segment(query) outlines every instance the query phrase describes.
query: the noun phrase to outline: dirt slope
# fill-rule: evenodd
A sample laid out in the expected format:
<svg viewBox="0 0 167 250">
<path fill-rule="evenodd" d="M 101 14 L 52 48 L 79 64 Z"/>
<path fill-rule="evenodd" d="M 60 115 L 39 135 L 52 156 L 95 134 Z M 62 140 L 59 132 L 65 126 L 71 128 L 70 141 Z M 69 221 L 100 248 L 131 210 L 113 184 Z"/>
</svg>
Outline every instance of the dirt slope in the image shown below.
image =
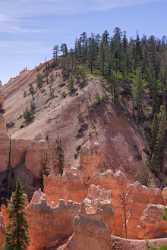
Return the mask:
<svg viewBox="0 0 167 250">
<path fill-rule="evenodd" d="M 104 89 L 105 81 L 99 77 L 89 76 L 85 87 L 81 89 L 79 86 L 74 86 L 77 90 L 75 94 L 71 96 L 69 94 L 68 81 L 64 81 L 61 70 L 52 69 L 49 74 L 49 78 L 52 74 L 53 82 L 52 90 L 54 93 L 54 99 L 50 95 L 50 88 L 45 77 L 42 89 L 37 88 L 36 80 L 37 74 L 45 71 L 46 64 L 42 64 L 33 70 L 26 70 L 22 72 L 15 78 L 10 80 L 4 87 L 4 91 L 6 98 L 4 107 L 6 111 L 5 116 L 9 128 L 9 132 L 13 138 L 20 139 L 48 139 L 52 142 L 59 137 L 61 138 L 65 153 L 66 164 L 79 168 L 79 152 L 86 149 L 94 151 L 96 148 L 100 155 L 100 167 L 102 172 L 105 168 L 121 169 L 133 177 L 137 175 L 139 170 L 143 167 L 143 163 L 144 153 L 143 155 L 144 144 L 143 140 L 137 129 L 120 110 L 112 105 L 110 99 L 105 100 L 106 93 Z M 23 112 L 31 106 L 32 98 L 29 92 L 29 85 L 32 84 L 35 90 L 34 100 L 36 108 L 34 121 L 30 125 L 25 125 L 23 116 Z"/>
</svg>

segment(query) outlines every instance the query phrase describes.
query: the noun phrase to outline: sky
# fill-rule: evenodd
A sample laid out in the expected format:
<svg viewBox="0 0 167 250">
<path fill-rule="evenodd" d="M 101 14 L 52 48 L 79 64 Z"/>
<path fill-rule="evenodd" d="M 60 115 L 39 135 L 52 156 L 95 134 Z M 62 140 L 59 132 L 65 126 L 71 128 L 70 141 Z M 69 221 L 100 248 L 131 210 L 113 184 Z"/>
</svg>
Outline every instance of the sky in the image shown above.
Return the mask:
<svg viewBox="0 0 167 250">
<path fill-rule="evenodd" d="M 67 43 L 71 47 L 75 40 L 82 32 L 92 33 L 101 33 L 105 30 L 112 32 L 115 27 L 119 27 L 123 30 L 126 30 L 129 37 L 136 36 L 136 33 L 148 35 L 154 35 L 161 38 L 163 35 L 167 35 L 167 0 L 0 0 L 0 79 L 3 83 L 7 82 L 10 77 L 15 77 L 24 67 L 32 68 L 42 62 L 52 57 L 52 49 L 55 44 Z"/>
</svg>

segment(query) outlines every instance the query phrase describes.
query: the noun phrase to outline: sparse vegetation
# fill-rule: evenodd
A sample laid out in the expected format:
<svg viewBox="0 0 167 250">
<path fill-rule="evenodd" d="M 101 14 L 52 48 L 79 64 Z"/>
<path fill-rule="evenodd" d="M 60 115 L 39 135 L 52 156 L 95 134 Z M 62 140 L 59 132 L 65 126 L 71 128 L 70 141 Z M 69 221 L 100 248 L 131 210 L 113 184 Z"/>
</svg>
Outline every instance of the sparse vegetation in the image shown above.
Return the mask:
<svg viewBox="0 0 167 250">
<path fill-rule="evenodd" d="M 51 74 L 48 81 L 49 85 L 50 98 L 53 98 L 54 96 L 54 92 L 53 85 L 54 79 L 53 74 Z"/>
<path fill-rule="evenodd" d="M 28 124 L 32 122 L 34 118 L 34 114 L 31 109 L 29 110 L 30 109 L 26 109 L 23 114 L 24 119 L 27 125 Z"/>
<path fill-rule="evenodd" d="M 33 85 L 31 84 L 29 84 L 29 91 L 32 97 L 33 98 L 35 94 L 35 90 Z"/>
<path fill-rule="evenodd" d="M 75 80 L 72 74 L 71 73 L 68 85 L 69 95 L 73 95 L 76 91 L 76 89 L 74 87 Z"/>
<path fill-rule="evenodd" d="M 87 78 L 85 70 L 83 67 L 77 67 L 75 71 L 76 84 L 78 84 L 81 89 L 85 87 L 87 84 Z"/>
<path fill-rule="evenodd" d="M 38 73 L 36 80 L 37 84 L 37 88 L 40 89 L 43 87 L 43 75 L 40 73 Z"/>
<path fill-rule="evenodd" d="M 95 98 L 95 100 L 92 104 L 90 108 L 92 110 L 94 110 L 108 99 L 107 98 L 106 96 L 100 96 L 98 93 Z"/>
</svg>

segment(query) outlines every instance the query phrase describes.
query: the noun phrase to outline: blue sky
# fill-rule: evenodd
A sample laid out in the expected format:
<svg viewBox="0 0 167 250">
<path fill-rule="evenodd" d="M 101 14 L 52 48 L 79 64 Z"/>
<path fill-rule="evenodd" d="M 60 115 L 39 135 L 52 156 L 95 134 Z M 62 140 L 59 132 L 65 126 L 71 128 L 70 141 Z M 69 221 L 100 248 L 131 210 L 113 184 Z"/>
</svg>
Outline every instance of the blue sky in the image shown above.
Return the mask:
<svg viewBox="0 0 167 250">
<path fill-rule="evenodd" d="M 55 44 L 65 42 L 71 46 L 77 36 L 84 31 L 89 32 L 102 32 L 106 29 L 111 32 L 118 25 L 122 30 L 126 30 L 129 36 L 135 36 L 137 31 L 140 35 L 144 34 L 149 35 L 153 34 L 159 37 L 167 34 L 167 0 L 0 0 L 0 79 L 5 83 L 10 77 L 14 76 L 26 66 L 31 68 L 52 56 L 52 48 Z"/>
</svg>

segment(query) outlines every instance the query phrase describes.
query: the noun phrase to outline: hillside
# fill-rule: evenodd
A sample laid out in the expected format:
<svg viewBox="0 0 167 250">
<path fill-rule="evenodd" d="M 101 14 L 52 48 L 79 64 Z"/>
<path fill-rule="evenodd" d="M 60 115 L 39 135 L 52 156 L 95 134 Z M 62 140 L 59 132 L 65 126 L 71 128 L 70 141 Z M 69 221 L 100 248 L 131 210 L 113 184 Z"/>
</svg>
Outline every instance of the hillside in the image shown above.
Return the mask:
<svg viewBox="0 0 167 250">
<path fill-rule="evenodd" d="M 143 151 L 144 147 L 144 142 L 142 137 L 134 122 L 129 120 L 121 109 L 111 103 L 109 97 L 104 100 L 102 100 L 110 94 L 105 90 L 106 80 L 99 76 L 88 75 L 86 86 L 81 89 L 78 84 L 75 94 L 70 96 L 68 86 L 69 82 L 63 80 L 62 71 L 53 69 L 48 75 L 54 77 L 52 88 L 54 96 L 50 98 L 50 87 L 45 78 L 42 88 L 38 90 L 36 77 L 40 73 L 42 74 L 45 69 L 46 65 L 44 64 L 30 71 L 24 71 L 19 76 L 12 80 L 4 87 L 4 92 L 6 97 L 4 105 L 5 111 L 5 118 L 7 122 L 9 135 L 10 133 L 14 139 L 25 139 L 46 140 L 46 137 L 50 142 L 55 142 L 57 138 L 61 138 L 65 154 L 66 164 L 74 167 L 79 168 L 80 151 L 85 150 L 97 150 L 101 155 L 99 164 L 102 171 L 106 169 L 111 169 L 116 170 L 120 169 L 127 173 L 132 178 L 137 178 L 137 176 L 144 165 L 144 159 L 145 155 Z M 29 84 L 33 84 L 35 91 L 34 99 L 35 107 L 35 119 L 29 124 L 25 125 L 23 114 L 25 110 L 31 106 L 32 98 L 29 92 Z M 28 94 L 24 98 L 24 92 Z"/>
<path fill-rule="evenodd" d="M 57 45 L 53 49 L 53 58 L 31 70 L 25 69 L 16 77 L 0 88 L 0 202 L 1 206 L 0 221 L 0 249 L 4 243 L 10 217 L 8 202 L 13 192 L 17 190 L 16 185 L 19 181 L 23 187 L 23 195 L 25 215 L 28 223 L 30 238 L 28 250 L 150 250 L 167 243 L 167 190 L 166 186 L 167 158 L 166 142 L 167 134 L 167 121 L 166 60 L 167 44 L 163 40 L 138 36 L 134 39 L 129 39 L 117 27 L 112 38 L 106 30 L 100 37 L 93 34 L 89 38 L 85 32 L 76 40 L 75 48 L 71 49 L 65 44 L 61 44 L 61 54 Z"/>
</svg>

